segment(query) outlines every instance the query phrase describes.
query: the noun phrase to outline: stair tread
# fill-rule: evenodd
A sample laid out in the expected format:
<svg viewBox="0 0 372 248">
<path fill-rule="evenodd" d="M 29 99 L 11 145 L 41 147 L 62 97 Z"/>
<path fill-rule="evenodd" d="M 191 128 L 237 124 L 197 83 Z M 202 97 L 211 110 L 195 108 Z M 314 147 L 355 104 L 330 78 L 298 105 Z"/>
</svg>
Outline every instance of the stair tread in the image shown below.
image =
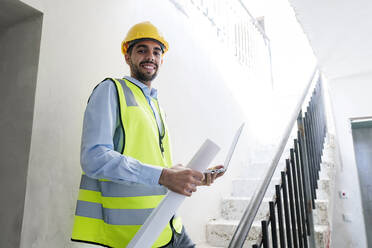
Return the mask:
<svg viewBox="0 0 372 248">
<path fill-rule="evenodd" d="M 329 228 L 329 226 L 327 225 L 323 225 L 315 224 L 314 227 L 315 231 L 318 232 L 323 232 L 328 230 Z"/>
<path fill-rule="evenodd" d="M 197 246 L 195 247 L 202 248 L 220 248 L 217 246 L 213 246 L 207 243 L 200 243 L 195 245 Z"/>
<path fill-rule="evenodd" d="M 250 181 L 257 180 L 262 181 L 263 179 L 264 178 L 254 177 L 252 178 L 233 178 L 232 181 Z M 280 181 L 281 178 L 277 177 L 273 177 L 272 180 L 276 180 Z"/>
<path fill-rule="evenodd" d="M 207 224 L 214 225 L 225 225 L 236 226 L 238 225 L 240 220 L 230 220 L 218 219 L 216 220 L 212 220 Z M 315 231 L 318 232 L 323 232 L 328 230 L 330 226 L 326 225 L 316 224 L 314 226 Z M 261 228 L 261 224 L 260 221 L 255 221 L 252 223 L 252 227 L 257 227 Z"/>
<path fill-rule="evenodd" d="M 238 225 L 240 220 L 231 220 L 221 219 L 217 219 L 215 220 L 211 220 L 207 223 L 209 224 L 216 225 L 229 225 L 236 226 Z M 259 226 L 259 227 L 261 226 L 260 221 L 254 221 L 252 224 L 252 226 Z"/>
<path fill-rule="evenodd" d="M 239 196 L 225 196 L 227 197 L 223 197 L 222 200 L 249 200 L 253 197 Z M 263 200 L 264 202 L 268 202 L 272 200 L 272 197 L 264 197 Z"/>
</svg>

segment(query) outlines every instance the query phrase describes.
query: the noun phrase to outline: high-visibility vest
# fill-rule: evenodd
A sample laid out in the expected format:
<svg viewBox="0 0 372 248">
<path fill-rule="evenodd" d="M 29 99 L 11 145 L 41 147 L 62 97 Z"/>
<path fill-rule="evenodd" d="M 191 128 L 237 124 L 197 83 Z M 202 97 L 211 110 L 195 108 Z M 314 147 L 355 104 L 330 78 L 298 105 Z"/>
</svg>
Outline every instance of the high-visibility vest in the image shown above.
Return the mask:
<svg viewBox="0 0 372 248">
<path fill-rule="evenodd" d="M 78 241 L 99 244 L 104 246 L 117 248 L 126 247 L 154 208 L 159 204 L 168 190 L 163 186 L 151 186 L 135 183 L 129 185 L 116 183 L 108 180 L 91 178 L 83 174 L 79 192 L 72 235 L 72 241 Z M 136 159 L 145 164 L 155 165 L 168 168 L 172 166 L 171 151 L 167 127 L 162 116 L 164 116 L 156 99 L 152 100 L 157 109 L 162 120 L 163 133 L 160 134 L 154 114 L 141 88 L 127 80 L 110 79 L 115 85 L 118 92 L 120 120 L 124 135 L 122 154 Z M 163 246 L 170 242 L 172 237 L 172 230 L 169 222 L 152 247 Z M 173 228 L 180 234 L 182 229 L 182 223 L 180 217 L 173 217 L 172 222 Z"/>
</svg>

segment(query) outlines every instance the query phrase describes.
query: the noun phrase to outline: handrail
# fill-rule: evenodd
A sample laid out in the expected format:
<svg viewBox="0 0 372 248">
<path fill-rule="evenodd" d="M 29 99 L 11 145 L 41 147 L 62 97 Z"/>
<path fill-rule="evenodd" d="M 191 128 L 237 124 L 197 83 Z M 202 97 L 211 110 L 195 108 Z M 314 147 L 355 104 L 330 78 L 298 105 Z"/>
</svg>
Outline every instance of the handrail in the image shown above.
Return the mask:
<svg viewBox="0 0 372 248">
<path fill-rule="evenodd" d="M 271 83 L 273 85 L 271 54 L 271 49 L 270 40 L 261 24 L 257 20 L 249 11 L 243 0 L 225 1 L 213 1 L 191 0 L 185 1 L 169 0 L 180 12 L 189 18 L 193 17 L 193 13 L 199 12 L 197 13 L 204 15 L 215 31 L 217 36 L 227 49 L 231 51 L 241 65 L 253 68 L 252 65 L 263 67 L 258 70 L 263 72 L 266 78 L 266 69 L 269 70 Z M 255 62 L 256 58 L 263 58 L 269 60 L 262 64 Z M 199 21 L 199 18 L 194 19 Z"/>
<path fill-rule="evenodd" d="M 228 247 L 233 248 L 242 247 L 254 220 L 269 185 L 273 175 L 279 162 L 281 156 L 284 150 L 289 138 L 291 131 L 297 120 L 298 115 L 302 109 L 303 104 L 309 91 L 312 84 L 318 68 L 315 68 L 309 81 L 301 97 L 298 102 L 289 122 L 281 139 L 281 142 L 277 149 L 274 157 L 271 162 L 270 166 L 263 181 L 258 189 L 256 189 L 240 221 L 236 230 L 233 235 Z"/>
<path fill-rule="evenodd" d="M 274 82 L 272 69 L 272 65 L 271 48 L 271 42 L 265 31 L 262 26 L 258 23 L 257 19 L 252 15 L 242 0 L 238 0 L 241 6 L 246 12 L 251 19 L 251 20 L 254 25 L 259 31 L 261 33 L 268 48 L 268 52 L 270 67 L 270 78 L 272 89 L 274 86 Z"/>
<path fill-rule="evenodd" d="M 266 41 L 270 42 L 270 40 L 268 36 L 267 37 L 266 33 L 262 27 L 258 22 L 256 18 L 250 13 L 246 6 L 242 1 L 243 0 L 238 0 L 238 1 L 243 9 L 245 10 L 248 15 L 251 19 L 252 22 L 260 32 Z"/>
</svg>

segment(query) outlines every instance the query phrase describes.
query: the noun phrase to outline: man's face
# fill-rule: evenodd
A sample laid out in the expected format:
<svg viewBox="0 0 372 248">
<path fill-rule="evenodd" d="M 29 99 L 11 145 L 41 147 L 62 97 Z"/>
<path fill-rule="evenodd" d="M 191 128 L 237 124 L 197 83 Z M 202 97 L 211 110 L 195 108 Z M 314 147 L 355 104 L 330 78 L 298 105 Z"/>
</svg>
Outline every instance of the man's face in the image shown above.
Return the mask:
<svg viewBox="0 0 372 248">
<path fill-rule="evenodd" d="M 150 40 L 144 40 L 146 41 L 141 41 L 135 44 L 129 54 L 128 52 L 125 56 L 126 61 L 130 68 L 131 72 L 131 76 L 142 82 L 147 83 L 145 82 L 150 82 L 157 76 L 158 70 L 163 61 L 162 58 L 162 50 L 160 46 L 157 42 Z"/>
</svg>

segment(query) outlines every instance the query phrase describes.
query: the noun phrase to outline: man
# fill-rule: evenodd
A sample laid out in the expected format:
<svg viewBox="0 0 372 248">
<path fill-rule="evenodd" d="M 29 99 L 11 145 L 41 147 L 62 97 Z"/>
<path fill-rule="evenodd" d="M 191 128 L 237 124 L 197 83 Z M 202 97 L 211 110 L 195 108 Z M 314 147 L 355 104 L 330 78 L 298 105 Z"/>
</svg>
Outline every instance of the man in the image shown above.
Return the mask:
<svg viewBox="0 0 372 248">
<path fill-rule="evenodd" d="M 206 174 L 186 168 L 179 164 L 172 167 L 171 151 L 167 126 L 164 120 L 164 115 L 157 100 L 157 91 L 152 86 L 152 82 L 157 75 L 159 69 L 163 62 L 163 55 L 170 47 L 156 27 L 149 22 L 144 22 L 135 25 L 131 28 L 122 44 L 122 51 L 130 68 L 131 76 L 120 79 L 106 79 L 95 88 L 90 98 L 85 112 L 83 128 L 81 151 L 81 163 L 83 171 L 76 210 L 72 241 L 108 247 L 126 247 L 154 208 L 160 203 L 168 189 L 183 195 L 190 196 L 197 190 L 197 186 L 204 185 L 210 185 L 215 179 L 224 173 L 217 175 Z M 180 218 L 175 215 L 158 238 L 153 247 L 191 247 L 195 246 L 186 234 Z"/>
</svg>

